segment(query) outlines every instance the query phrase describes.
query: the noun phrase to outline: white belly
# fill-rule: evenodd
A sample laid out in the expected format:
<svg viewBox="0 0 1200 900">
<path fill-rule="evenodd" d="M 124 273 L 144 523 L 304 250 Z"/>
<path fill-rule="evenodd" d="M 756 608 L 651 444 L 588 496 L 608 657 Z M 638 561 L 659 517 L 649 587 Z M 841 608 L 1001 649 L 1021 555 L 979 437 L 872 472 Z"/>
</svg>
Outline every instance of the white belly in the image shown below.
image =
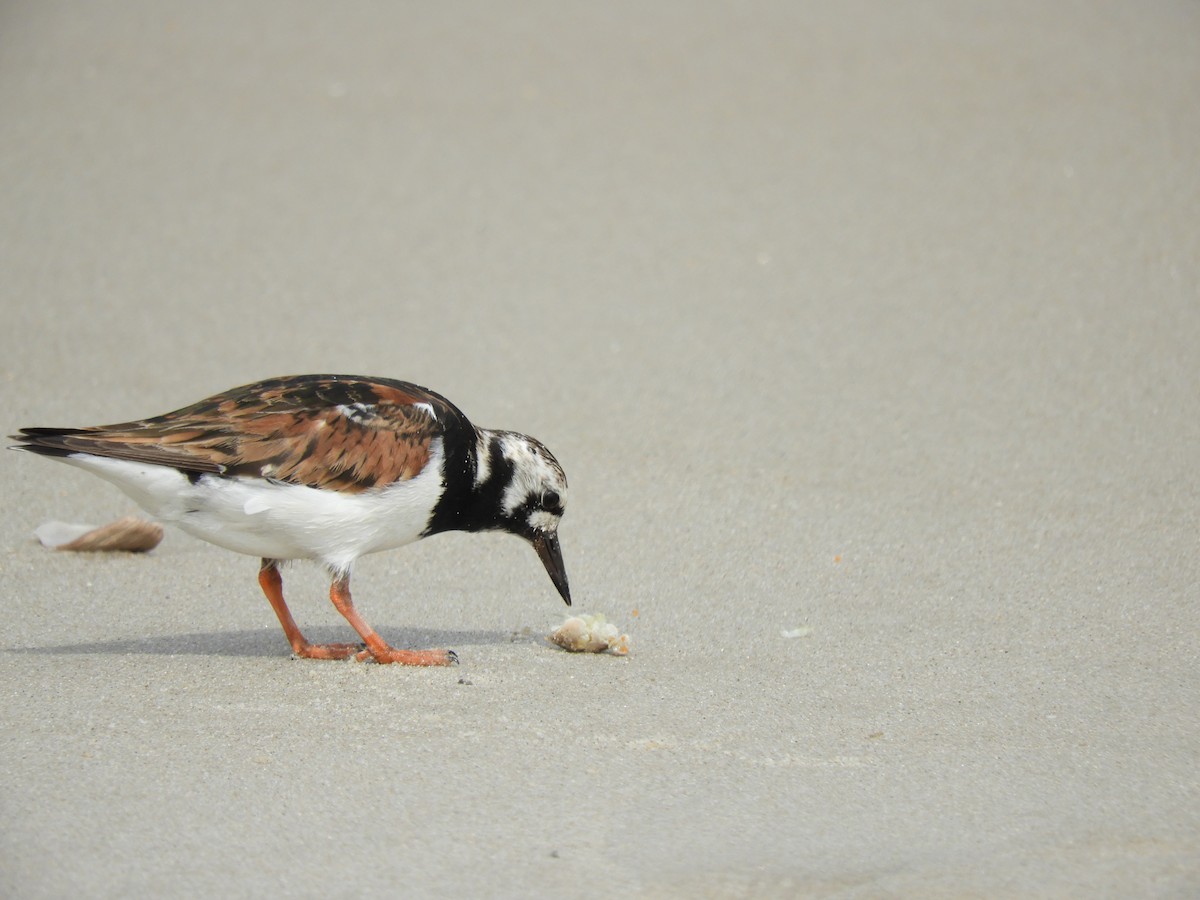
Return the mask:
<svg viewBox="0 0 1200 900">
<path fill-rule="evenodd" d="M 153 517 L 174 525 L 203 540 L 236 552 L 271 559 L 314 559 L 339 570 L 347 570 L 357 557 L 419 540 L 442 490 L 443 446 L 438 439 L 432 444 L 429 463 L 417 477 L 379 489 L 355 494 L 270 482 L 258 478 L 202 476 L 194 485 L 183 474 L 171 468 L 80 454 L 64 459 L 114 483 Z"/>
</svg>

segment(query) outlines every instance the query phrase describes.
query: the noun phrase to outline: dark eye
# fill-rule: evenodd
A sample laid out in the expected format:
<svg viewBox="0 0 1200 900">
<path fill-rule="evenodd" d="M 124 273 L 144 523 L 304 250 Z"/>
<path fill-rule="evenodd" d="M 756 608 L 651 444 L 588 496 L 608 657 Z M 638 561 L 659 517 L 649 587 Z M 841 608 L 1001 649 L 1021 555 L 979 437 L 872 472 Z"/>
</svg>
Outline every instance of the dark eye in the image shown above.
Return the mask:
<svg viewBox="0 0 1200 900">
<path fill-rule="evenodd" d="M 560 495 L 555 491 L 547 491 L 542 498 L 542 504 L 543 508 L 550 509 L 557 508 L 560 504 Z"/>
</svg>

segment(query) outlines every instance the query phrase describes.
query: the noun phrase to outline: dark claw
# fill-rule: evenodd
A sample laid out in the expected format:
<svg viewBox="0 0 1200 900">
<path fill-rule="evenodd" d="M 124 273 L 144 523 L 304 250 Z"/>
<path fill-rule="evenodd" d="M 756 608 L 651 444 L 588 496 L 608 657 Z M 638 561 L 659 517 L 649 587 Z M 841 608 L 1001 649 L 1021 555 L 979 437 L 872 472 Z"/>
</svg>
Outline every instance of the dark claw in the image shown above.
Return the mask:
<svg viewBox="0 0 1200 900">
<path fill-rule="evenodd" d="M 459 665 L 459 658 L 456 652 L 452 650 L 448 650 L 447 655 L 452 665 Z"/>
</svg>

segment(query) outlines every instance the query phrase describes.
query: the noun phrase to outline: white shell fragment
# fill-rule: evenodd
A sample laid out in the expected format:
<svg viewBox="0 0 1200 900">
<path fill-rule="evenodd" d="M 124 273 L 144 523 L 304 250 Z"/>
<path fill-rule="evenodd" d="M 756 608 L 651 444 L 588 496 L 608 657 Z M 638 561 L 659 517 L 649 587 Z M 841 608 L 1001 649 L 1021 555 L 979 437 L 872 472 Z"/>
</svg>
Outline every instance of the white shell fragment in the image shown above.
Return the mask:
<svg viewBox="0 0 1200 900">
<path fill-rule="evenodd" d="M 43 545 L 51 549 L 86 552 L 146 552 L 157 546 L 163 538 L 163 528 L 158 524 L 131 516 L 127 516 L 101 527 L 53 521 L 45 522 L 35 530 L 34 535 Z"/>
<path fill-rule="evenodd" d="M 628 635 L 620 634 L 616 626 L 608 623 L 602 614 L 570 617 L 548 636 L 548 640 L 571 652 L 585 652 L 598 653 L 607 651 L 617 655 L 627 655 L 629 651 L 628 642 Z"/>
<path fill-rule="evenodd" d="M 803 626 L 792 629 L 786 629 L 780 631 L 781 636 L 786 639 L 800 638 L 809 636 L 812 632 L 812 628 L 807 626 Z"/>
</svg>

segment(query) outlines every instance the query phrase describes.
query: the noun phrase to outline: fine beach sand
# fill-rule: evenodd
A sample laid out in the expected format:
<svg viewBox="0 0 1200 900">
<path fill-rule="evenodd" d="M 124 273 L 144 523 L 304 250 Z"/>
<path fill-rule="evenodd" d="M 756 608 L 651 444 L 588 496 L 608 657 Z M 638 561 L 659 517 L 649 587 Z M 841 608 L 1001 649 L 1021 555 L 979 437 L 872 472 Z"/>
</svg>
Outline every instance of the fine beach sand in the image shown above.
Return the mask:
<svg viewBox="0 0 1200 900">
<path fill-rule="evenodd" d="M 294 660 L 255 579 L 257 564 L 172 531 L 150 555 L 71 555 L 44 550 L 31 534 L 45 520 L 103 523 L 135 510 L 117 489 L 71 468 L 15 452 L 1 456 L 0 895 L 7 897 L 385 896 L 540 897 L 1183 897 L 1200 895 L 1200 14 L 1196 3 L 627 3 L 581 4 L 24 3 L 0 6 L 0 380 L 5 426 L 98 424 L 156 414 L 260 377 L 311 371 L 383 375 L 421 382 L 453 398 L 476 423 L 539 436 L 564 463 L 573 491 L 561 534 L 577 612 L 601 613 L 631 637 L 629 657 L 563 653 L 543 640 L 567 615 L 532 550 L 513 537 L 448 535 L 361 561 L 353 585 L 361 612 L 397 646 L 455 648 L 463 664 L 448 671 Z M 312 638 L 349 639 L 315 566 L 284 572 L 292 609 Z"/>
</svg>

